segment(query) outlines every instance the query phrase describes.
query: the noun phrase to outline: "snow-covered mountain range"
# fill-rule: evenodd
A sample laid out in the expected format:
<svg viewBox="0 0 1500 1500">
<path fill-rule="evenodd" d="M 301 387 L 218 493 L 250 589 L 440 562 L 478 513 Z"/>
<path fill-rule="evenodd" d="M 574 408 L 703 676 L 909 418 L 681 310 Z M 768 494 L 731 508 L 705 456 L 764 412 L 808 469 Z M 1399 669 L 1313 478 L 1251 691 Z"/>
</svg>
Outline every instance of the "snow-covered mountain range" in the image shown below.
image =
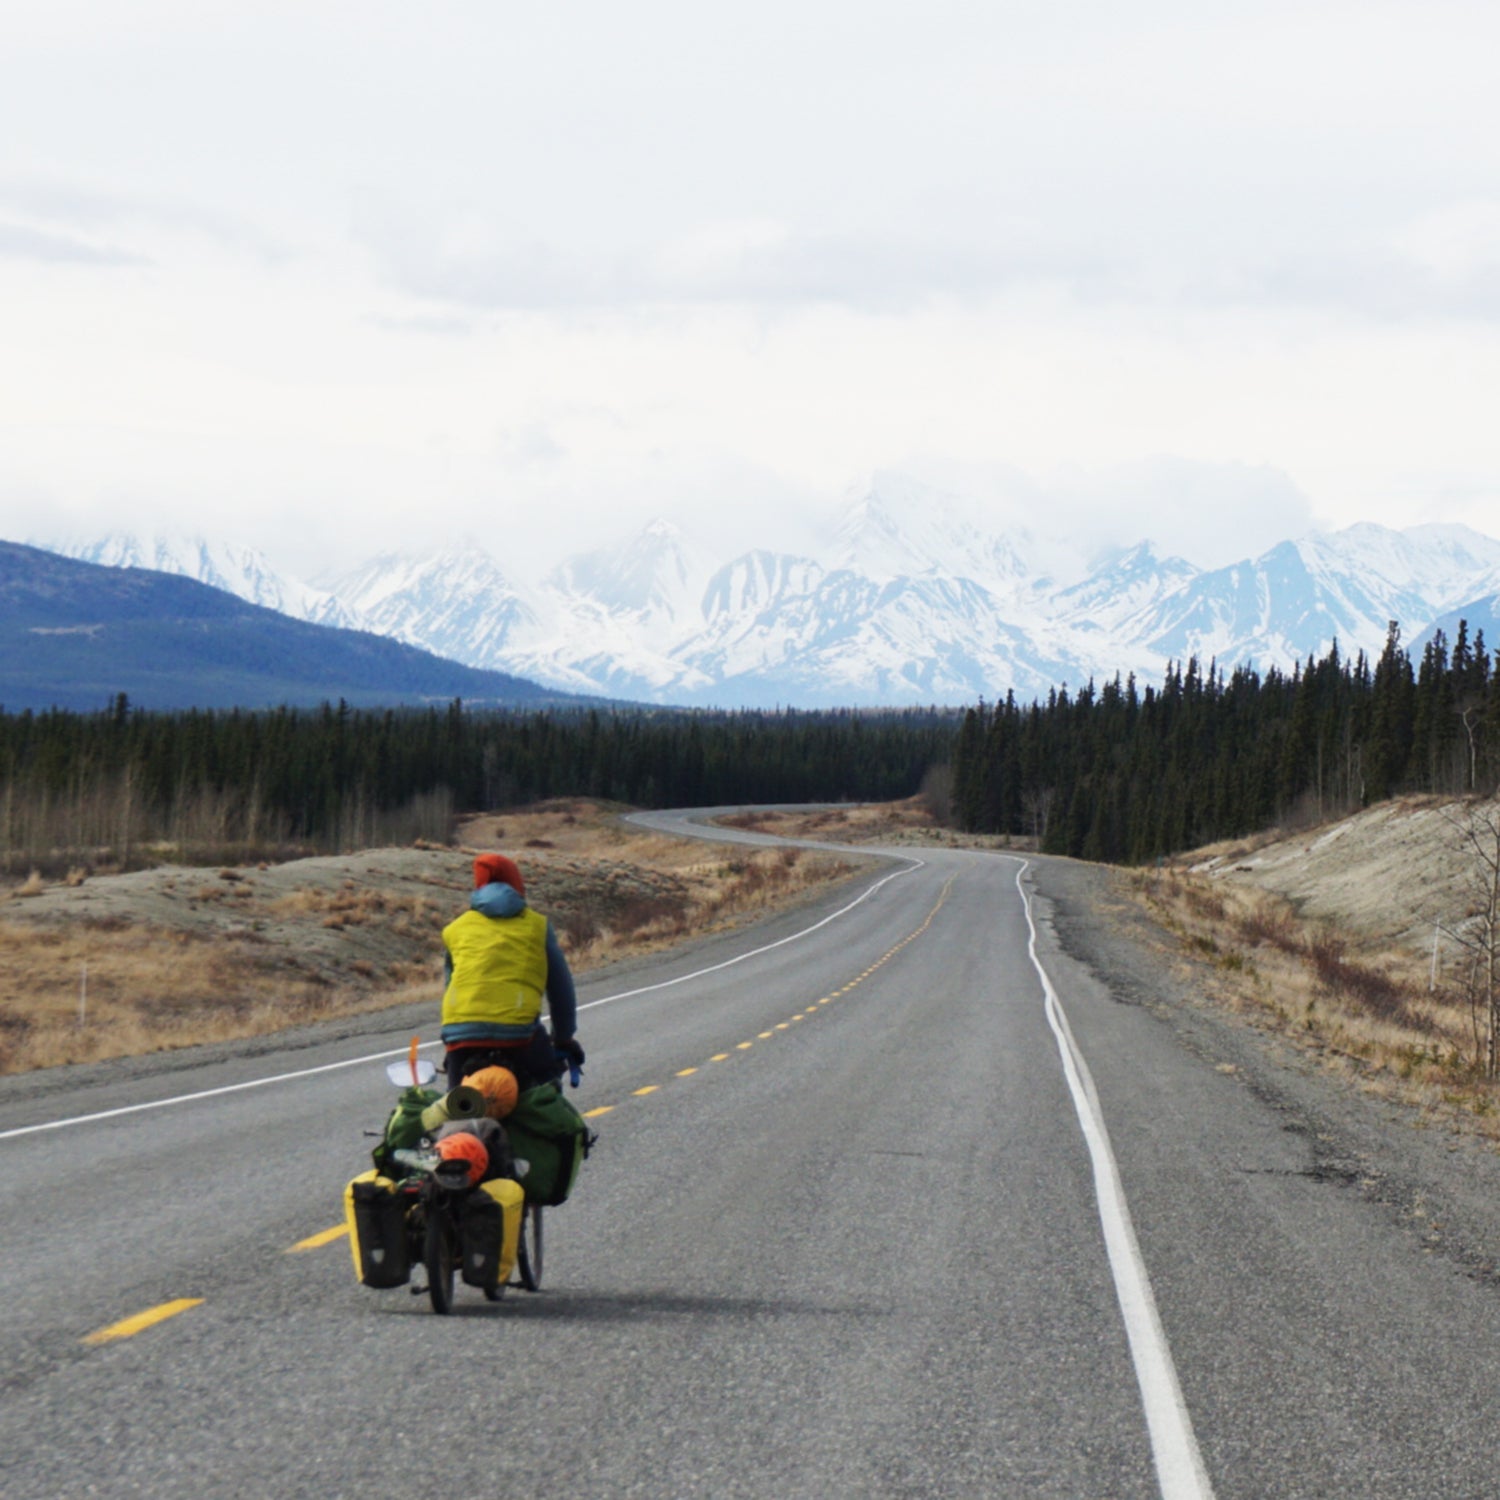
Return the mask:
<svg viewBox="0 0 1500 1500">
<path fill-rule="evenodd" d="M 370 628 L 355 619 L 335 597 L 278 571 L 261 552 L 223 539 L 208 540 L 201 537 L 154 537 L 146 539 L 114 532 L 96 540 L 63 542 L 38 540 L 29 543 L 77 560 L 104 566 L 139 568 L 182 575 L 292 617 L 340 628 Z"/>
<path fill-rule="evenodd" d="M 1460 616 L 1493 635 L 1500 610 L 1500 542 L 1459 525 L 1425 525 L 1399 531 L 1368 524 L 1280 543 L 1260 556 L 1210 571 L 1159 553 L 1150 541 L 1097 559 L 1081 577 L 1059 580 L 1045 570 L 1042 547 L 1023 531 L 985 531 L 949 496 L 898 476 L 882 475 L 851 498 L 827 557 L 816 558 L 763 549 L 718 559 L 672 524 L 654 521 L 625 545 L 571 556 L 535 583 L 512 578 L 481 543 L 469 539 L 424 556 L 386 554 L 312 585 L 280 573 L 264 556 L 225 541 L 109 537 L 86 544 L 37 543 L 82 560 L 179 572 L 304 619 L 373 630 L 470 665 L 513 673 L 556 688 L 640 701 L 732 707 L 963 704 L 1013 691 L 1025 703 L 1057 687 L 1133 673 L 1141 683 L 1158 682 L 1171 660 L 1289 669 L 1338 643 L 1345 654 L 1380 652 L 1393 619 L 1410 643 L 1438 623 L 1451 633 Z"/>
</svg>

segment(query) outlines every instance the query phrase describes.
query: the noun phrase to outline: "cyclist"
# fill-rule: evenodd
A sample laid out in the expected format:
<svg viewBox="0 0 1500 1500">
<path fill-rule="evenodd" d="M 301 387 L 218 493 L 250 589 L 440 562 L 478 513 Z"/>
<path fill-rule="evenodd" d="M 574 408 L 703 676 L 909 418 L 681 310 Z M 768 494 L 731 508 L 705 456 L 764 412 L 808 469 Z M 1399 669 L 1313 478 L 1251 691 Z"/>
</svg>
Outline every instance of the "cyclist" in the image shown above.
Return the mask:
<svg viewBox="0 0 1500 1500">
<path fill-rule="evenodd" d="M 522 1089 L 558 1077 L 565 1062 L 581 1068 L 585 1054 L 575 1035 L 577 1003 L 573 980 L 551 922 L 525 902 L 525 882 L 516 861 L 503 854 L 484 854 L 474 860 L 470 909 L 443 928 L 445 971 L 441 1036 L 446 1048 L 445 1069 L 450 1088 L 480 1068 L 497 1064 L 513 1071 Z M 551 1035 L 539 1022 L 544 993 L 551 1022 Z"/>
</svg>

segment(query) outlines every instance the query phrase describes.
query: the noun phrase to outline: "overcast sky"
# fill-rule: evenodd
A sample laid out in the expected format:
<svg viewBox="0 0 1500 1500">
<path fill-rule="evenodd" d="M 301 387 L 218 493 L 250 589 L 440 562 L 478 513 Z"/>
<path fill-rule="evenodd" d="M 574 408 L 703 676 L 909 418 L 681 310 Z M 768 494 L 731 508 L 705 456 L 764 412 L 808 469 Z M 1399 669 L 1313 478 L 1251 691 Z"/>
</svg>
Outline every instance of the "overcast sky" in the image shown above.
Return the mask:
<svg viewBox="0 0 1500 1500">
<path fill-rule="evenodd" d="M 732 7 L 682 0 L 558 4 L 284 0 L 6 0 L 0 97 L 0 534 L 188 528 L 251 542 L 298 571 L 475 532 L 525 561 L 604 541 L 659 513 L 699 524 L 714 541 L 794 545 L 874 469 L 895 469 L 960 489 L 999 522 L 1061 525 L 1102 545 L 1147 537 L 1210 564 L 1322 526 L 1455 520 L 1500 536 L 1500 9 L 1479 3 L 994 0 L 768 0 Z"/>
</svg>

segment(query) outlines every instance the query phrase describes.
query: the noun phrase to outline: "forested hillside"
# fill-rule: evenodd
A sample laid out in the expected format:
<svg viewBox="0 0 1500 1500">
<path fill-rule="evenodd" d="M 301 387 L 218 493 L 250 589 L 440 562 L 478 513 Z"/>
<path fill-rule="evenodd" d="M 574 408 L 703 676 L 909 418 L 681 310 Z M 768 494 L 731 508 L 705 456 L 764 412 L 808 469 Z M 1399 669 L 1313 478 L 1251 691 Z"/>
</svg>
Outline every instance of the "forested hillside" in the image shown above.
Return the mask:
<svg viewBox="0 0 1500 1500">
<path fill-rule="evenodd" d="M 1471 643 L 1461 623 L 1452 645 L 1438 632 L 1414 665 L 1393 623 L 1379 661 L 1343 660 L 1337 648 L 1290 675 L 1239 668 L 1229 676 L 1191 661 L 1170 671 L 1162 688 L 1138 691 L 1134 679 L 1050 694 L 1046 702 L 1022 708 L 1013 699 L 972 709 L 964 717 L 952 761 L 954 818 L 966 830 L 1038 837 L 1043 850 L 1095 860 L 1137 862 L 1220 838 L 1241 835 L 1289 818 L 1319 820 L 1405 791 L 1492 791 L 1500 779 L 1500 675 L 1480 633 Z"/>
<path fill-rule="evenodd" d="M 168 711 L 175 708 L 292 705 L 314 708 L 325 700 L 342 698 L 364 706 L 441 703 L 456 696 L 497 706 L 538 708 L 577 701 L 506 673 L 478 670 L 372 633 L 309 624 L 184 577 L 141 569 L 94 566 L 10 542 L 0 542 L 0 704 L 11 710 L 98 709 L 123 690 L 137 703 Z"/>
<path fill-rule="evenodd" d="M 153 841 L 217 858 L 234 851 L 294 847 L 333 851 L 419 837 L 446 839 L 453 812 L 502 808 L 557 795 L 586 795 L 646 806 L 793 801 L 882 800 L 913 794 L 930 765 L 949 758 L 957 717 L 936 711 L 883 713 L 471 712 L 456 701 L 445 709 L 369 711 L 326 705 L 320 710 L 143 712 L 120 696 L 111 712 L 0 714 L 0 859 L 13 870 L 88 854 L 131 862 Z"/>
</svg>

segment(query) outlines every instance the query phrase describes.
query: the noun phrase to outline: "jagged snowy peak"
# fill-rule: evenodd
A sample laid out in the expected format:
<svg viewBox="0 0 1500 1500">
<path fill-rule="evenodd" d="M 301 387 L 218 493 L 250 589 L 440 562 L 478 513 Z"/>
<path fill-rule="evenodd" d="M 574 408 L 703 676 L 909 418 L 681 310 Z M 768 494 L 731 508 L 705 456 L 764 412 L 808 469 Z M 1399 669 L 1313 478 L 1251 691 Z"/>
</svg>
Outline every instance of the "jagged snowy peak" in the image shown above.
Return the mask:
<svg viewBox="0 0 1500 1500">
<path fill-rule="evenodd" d="M 333 581 L 333 587 L 367 623 L 368 628 L 471 665 L 496 668 L 511 648 L 540 626 L 539 610 L 519 591 L 481 544 L 468 538 L 454 547 L 418 557 L 386 553 Z"/>
<path fill-rule="evenodd" d="M 742 618 L 737 629 L 721 628 L 685 645 L 678 654 L 716 684 L 715 701 L 733 705 L 867 703 L 925 704 L 967 701 L 992 692 L 996 680 L 1016 683 L 1027 691 L 1045 692 L 1054 668 L 1067 678 L 1072 664 L 1047 658 L 1028 631 L 1006 620 L 1003 604 L 976 582 L 929 572 L 913 578 L 875 579 L 845 568 L 824 575 L 810 591 L 784 594 L 777 609 Z"/>
<path fill-rule="evenodd" d="M 1151 542 L 1142 542 L 1130 549 L 1105 554 L 1086 579 L 1051 596 L 1052 615 L 1085 631 L 1122 632 L 1128 639 L 1138 633 L 1133 624 L 1198 577 L 1202 571 L 1179 557 L 1160 558 Z"/>
<path fill-rule="evenodd" d="M 714 573 L 705 587 L 700 611 L 711 627 L 722 621 L 745 621 L 775 613 L 790 600 L 804 598 L 815 590 L 826 575 L 822 565 L 811 559 L 757 549 L 735 559 Z"/>
<path fill-rule="evenodd" d="M 1420 598 L 1435 610 L 1447 609 L 1473 596 L 1476 577 L 1500 574 L 1500 542 L 1460 525 L 1431 523 L 1399 531 L 1368 523 L 1360 523 L 1331 534 L 1306 538 L 1297 544 L 1309 560 L 1315 559 L 1326 571 L 1382 580 L 1383 586 L 1400 595 Z"/>
<path fill-rule="evenodd" d="M 609 614 L 633 614 L 639 623 L 680 627 L 698 623 L 703 586 L 715 563 L 673 524 L 657 519 L 622 546 L 600 549 L 566 559 L 546 577 L 546 588 L 560 597 L 581 597 L 601 605 Z"/>
<path fill-rule="evenodd" d="M 973 581 L 928 577 L 879 583 L 841 571 L 829 576 L 816 598 L 826 611 L 805 623 L 799 649 L 778 661 L 769 650 L 764 661 L 726 676 L 719 689 L 741 703 L 796 702 L 818 707 L 852 703 L 921 705 L 966 702 L 996 694 L 998 684 L 1013 685 L 1021 696 L 1044 695 L 1049 685 L 1076 675 L 1073 662 L 1047 658 L 1027 631 L 1004 621 L 992 596 Z"/>
<path fill-rule="evenodd" d="M 1138 619 L 1136 634 L 1163 657 L 1180 661 L 1192 656 L 1226 665 L 1245 663 L 1290 670 L 1296 662 L 1324 654 L 1334 639 L 1347 651 L 1379 651 L 1390 620 L 1423 620 L 1431 616 L 1433 606 L 1414 589 L 1368 569 L 1345 564 L 1339 551 L 1318 538 L 1280 544 L 1259 558 L 1202 574 Z"/>
<path fill-rule="evenodd" d="M 413 555 L 388 552 L 373 556 L 357 568 L 343 573 L 319 574 L 317 582 L 372 619 L 383 607 L 419 582 L 435 560 L 436 554 Z"/>
<path fill-rule="evenodd" d="M 226 541 L 209 541 L 200 536 L 162 534 L 143 538 L 124 533 L 111 533 L 98 540 L 33 541 L 34 545 L 74 559 L 102 566 L 141 568 L 183 576 L 293 617 L 340 628 L 365 628 L 355 613 L 329 591 L 319 589 L 275 569 L 261 552 Z"/>
<path fill-rule="evenodd" d="M 675 657 L 712 680 L 721 681 L 773 672 L 817 649 L 826 639 L 845 636 L 876 609 L 883 585 L 846 569 L 825 574 L 819 565 L 804 560 L 774 559 L 770 553 L 751 554 L 724 571 L 738 573 L 740 580 L 758 564 L 782 588 L 757 600 L 754 607 L 735 613 L 709 610 L 709 602 L 724 598 L 724 590 L 711 586 L 704 605 L 709 618 L 706 630 L 678 646 Z M 790 564 L 777 570 L 775 562 Z M 732 580 L 715 579 L 726 585 Z"/>
<path fill-rule="evenodd" d="M 1034 571 L 1010 537 L 982 530 L 963 516 L 957 497 L 890 472 L 881 472 L 867 486 L 854 491 L 841 519 L 837 533 L 836 566 L 882 580 L 933 572 L 968 578 L 999 594 L 1014 592 Z"/>
</svg>

